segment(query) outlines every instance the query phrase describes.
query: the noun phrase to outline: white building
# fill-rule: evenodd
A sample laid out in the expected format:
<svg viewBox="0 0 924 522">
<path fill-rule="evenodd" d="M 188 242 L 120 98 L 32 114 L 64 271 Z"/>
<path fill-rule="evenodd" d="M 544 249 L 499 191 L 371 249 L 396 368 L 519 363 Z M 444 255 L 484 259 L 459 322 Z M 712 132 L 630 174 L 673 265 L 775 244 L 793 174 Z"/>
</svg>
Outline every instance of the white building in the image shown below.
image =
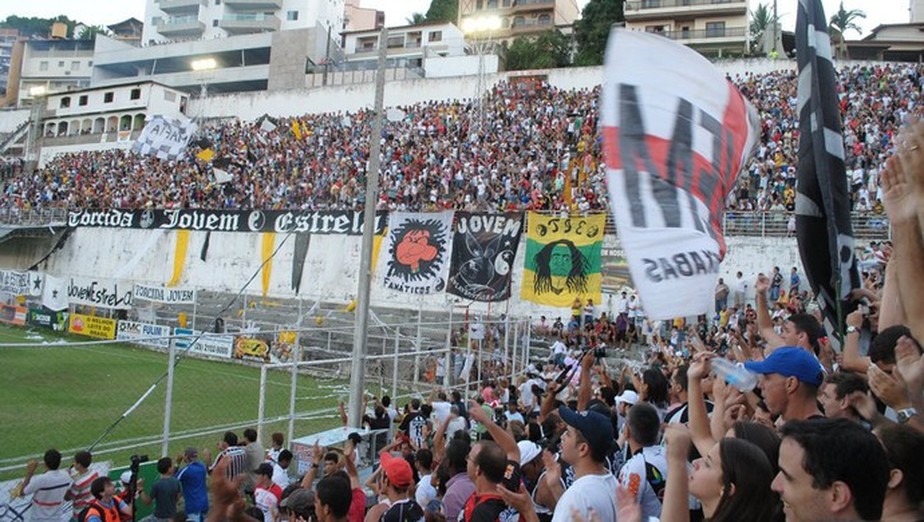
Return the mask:
<svg viewBox="0 0 924 522">
<path fill-rule="evenodd" d="M 171 118 L 185 117 L 189 103 L 189 95 L 183 92 L 155 82 L 138 82 L 100 88 L 89 88 L 48 95 L 44 99 L 38 114 L 42 134 L 35 144 L 41 148 L 40 159 L 42 163 L 52 156 L 64 152 L 118 148 L 128 148 L 139 134 L 149 116 L 160 115 Z"/>
<path fill-rule="evenodd" d="M 142 41 L 145 45 L 174 41 L 221 38 L 236 35 L 270 32 L 283 30 L 312 28 L 331 29 L 334 34 L 338 33 L 344 25 L 345 0 L 146 0 L 144 26 Z"/>
<path fill-rule="evenodd" d="M 88 87 L 90 83 L 93 66 L 94 40 L 52 39 L 49 40 L 19 40 L 14 46 L 9 78 L 8 99 L 12 104 L 20 105 L 25 101 L 31 100 L 30 90 L 40 86 L 47 94 Z"/>
</svg>

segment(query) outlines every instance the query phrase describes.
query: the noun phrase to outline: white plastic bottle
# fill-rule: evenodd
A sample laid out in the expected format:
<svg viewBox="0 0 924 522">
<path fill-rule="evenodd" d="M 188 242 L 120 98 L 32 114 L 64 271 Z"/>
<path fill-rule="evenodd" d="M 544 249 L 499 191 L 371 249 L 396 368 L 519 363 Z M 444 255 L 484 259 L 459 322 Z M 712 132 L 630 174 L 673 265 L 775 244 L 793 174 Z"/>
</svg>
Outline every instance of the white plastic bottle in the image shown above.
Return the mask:
<svg viewBox="0 0 924 522">
<path fill-rule="evenodd" d="M 723 358 L 713 358 L 710 362 L 713 370 L 717 377 L 722 378 L 730 385 L 743 392 L 747 392 L 752 390 L 757 386 L 758 379 L 756 374 L 742 367 Z"/>
</svg>

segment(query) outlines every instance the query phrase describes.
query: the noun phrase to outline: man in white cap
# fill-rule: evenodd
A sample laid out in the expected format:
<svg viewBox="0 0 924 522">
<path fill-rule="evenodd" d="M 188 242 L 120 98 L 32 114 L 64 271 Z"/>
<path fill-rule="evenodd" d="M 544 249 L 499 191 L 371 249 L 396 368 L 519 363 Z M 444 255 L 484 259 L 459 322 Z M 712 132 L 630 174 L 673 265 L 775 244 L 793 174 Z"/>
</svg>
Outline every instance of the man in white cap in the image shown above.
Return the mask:
<svg viewBox="0 0 924 522">
<path fill-rule="evenodd" d="M 634 390 L 625 390 L 622 394 L 618 395 L 615 399 L 617 418 L 617 435 L 622 432 L 628 410 L 639 401 L 639 396 Z"/>
<path fill-rule="evenodd" d="M 517 443 L 520 451 L 520 459 L 519 459 L 521 475 L 524 484 L 537 514 L 542 519 L 551 519 L 552 511 L 546 507 L 538 503 L 536 499 L 537 490 L 540 483 L 545 472 L 545 468 L 542 457 L 542 448 L 534 442 L 528 440 L 524 440 Z"/>
</svg>

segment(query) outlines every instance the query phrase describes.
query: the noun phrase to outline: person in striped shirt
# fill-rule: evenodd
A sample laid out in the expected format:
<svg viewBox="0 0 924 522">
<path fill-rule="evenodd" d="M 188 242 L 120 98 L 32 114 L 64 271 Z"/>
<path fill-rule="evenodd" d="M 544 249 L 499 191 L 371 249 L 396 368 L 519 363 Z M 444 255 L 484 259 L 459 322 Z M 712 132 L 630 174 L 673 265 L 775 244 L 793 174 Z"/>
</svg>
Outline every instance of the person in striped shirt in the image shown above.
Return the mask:
<svg viewBox="0 0 924 522">
<path fill-rule="evenodd" d="M 22 488 L 24 495 L 32 495 L 32 505 L 30 511 L 30 519 L 34 522 L 60 522 L 65 519 L 65 496 L 72 484 L 72 479 L 66 470 L 59 469 L 61 461 L 61 453 L 54 449 L 49 449 L 45 453 L 43 458 L 47 471 L 41 475 L 33 476 L 39 464 L 34 459 L 28 463 Z"/>
<path fill-rule="evenodd" d="M 80 451 L 75 454 L 73 470 L 72 475 L 73 483 L 65 496 L 65 500 L 73 500 L 73 516 L 75 520 L 80 512 L 94 500 L 90 488 L 91 484 L 99 475 L 97 471 L 89 468 L 92 462 L 92 454 L 88 451 Z"/>
<path fill-rule="evenodd" d="M 211 452 L 206 449 L 203 455 L 210 474 L 223 459 L 228 459 L 227 476 L 229 480 L 247 471 L 247 456 L 244 447 L 238 445 L 238 437 L 234 432 L 229 431 L 224 434 L 222 439 L 217 443 L 217 447 L 221 450 L 217 456 L 213 465 Z"/>
</svg>

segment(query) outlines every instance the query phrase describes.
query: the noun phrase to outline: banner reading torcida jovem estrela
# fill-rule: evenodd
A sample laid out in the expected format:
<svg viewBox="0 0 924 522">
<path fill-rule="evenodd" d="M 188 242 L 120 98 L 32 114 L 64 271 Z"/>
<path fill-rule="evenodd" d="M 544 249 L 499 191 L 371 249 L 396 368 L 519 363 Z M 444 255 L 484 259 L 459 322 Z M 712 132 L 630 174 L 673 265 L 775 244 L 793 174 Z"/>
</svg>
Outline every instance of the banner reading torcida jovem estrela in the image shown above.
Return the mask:
<svg viewBox="0 0 924 522">
<path fill-rule="evenodd" d="M 696 51 L 658 35 L 616 28 L 610 32 L 606 56 L 606 78 L 600 101 L 611 207 L 632 276 L 648 316 L 658 320 L 709 312 L 721 262 L 725 254 L 721 220 L 727 194 L 732 189 L 740 169 L 758 139 L 757 112 L 725 76 Z"/>
</svg>

